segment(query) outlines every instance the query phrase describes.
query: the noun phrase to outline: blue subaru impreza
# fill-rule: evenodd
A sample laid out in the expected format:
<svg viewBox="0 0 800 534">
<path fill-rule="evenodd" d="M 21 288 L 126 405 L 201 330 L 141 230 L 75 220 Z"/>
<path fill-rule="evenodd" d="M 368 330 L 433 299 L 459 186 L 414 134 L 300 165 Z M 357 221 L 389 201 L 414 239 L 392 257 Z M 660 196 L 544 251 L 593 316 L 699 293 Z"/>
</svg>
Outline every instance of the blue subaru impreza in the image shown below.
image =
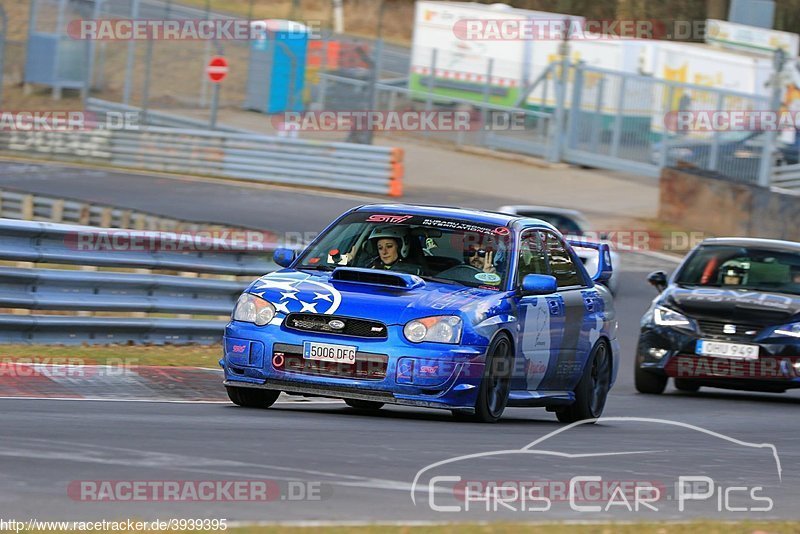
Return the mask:
<svg viewBox="0 0 800 534">
<path fill-rule="evenodd" d="M 606 244 L 580 243 L 597 249 L 599 270 L 591 277 L 570 246 L 554 227 L 540 220 L 474 210 L 398 205 L 363 205 L 342 215 L 300 254 L 286 248 L 275 251 L 275 261 L 284 269 L 265 275 L 251 284 L 239 298 L 224 334 L 224 383 L 231 401 L 240 406 L 269 407 L 281 394 L 340 398 L 356 410 L 377 410 L 387 403 L 452 410 L 457 417 L 486 422 L 497 422 L 507 406 L 548 408 L 564 423 L 599 417 L 617 372 L 619 357 L 616 315 L 610 293 L 604 285 L 612 271 Z"/>
</svg>

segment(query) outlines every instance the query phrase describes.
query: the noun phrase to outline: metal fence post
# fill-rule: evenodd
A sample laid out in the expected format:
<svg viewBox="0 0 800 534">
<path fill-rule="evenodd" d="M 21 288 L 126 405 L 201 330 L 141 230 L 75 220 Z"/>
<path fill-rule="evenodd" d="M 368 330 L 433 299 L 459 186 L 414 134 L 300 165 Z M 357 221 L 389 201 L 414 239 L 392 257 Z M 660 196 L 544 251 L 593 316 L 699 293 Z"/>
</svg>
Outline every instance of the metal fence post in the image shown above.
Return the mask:
<svg viewBox="0 0 800 534">
<path fill-rule="evenodd" d="M 556 107 L 554 111 L 555 126 L 550 139 L 551 144 L 547 160 L 551 162 L 557 162 L 561 161 L 563 150 L 563 141 L 565 108 L 568 79 L 569 59 L 568 55 L 564 53 L 561 58 L 560 65 L 561 71 L 557 77 L 556 88 Z"/>
<path fill-rule="evenodd" d="M 126 65 L 126 70 L 123 94 L 123 103 L 127 105 L 130 104 L 132 85 L 133 71 L 135 59 L 135 39 L 131 39 L 128 43 Z M 132 0 L 131 18 L 135 20 L 138 19 L 139 13 L 139 4 L 140 0 Z"/>
<path fill-rule="evenodd" d="M 84 110 L 86 108 L 88 99 L 91 92 L 94 75 L 95 43 L 93 39 L 89 39 L 86 44 L 87 50 L 87 55 L 86 78 L 84 87 L 81 92 Z M 99 20 L 100 12 L 103 4 L 103 0 L 96 0 L 93 11 L 93 17 L 95 21 Z"/>
<path fill-rule="evenodd" d="M 602 129 L 602 108 L 604 95 L 605 81 L 605 74 L 602 73 L 598 84 L 597 97 L 595 106 L 594 118 L 591 135 L 591 151 L 596 154 L 598 146 L 600 133 Z"/>
<path fill-rule="evenodd" d="M 569 112 L 567 126 L 567 139 L 566 146 L 573 149 L 577 144 L 577 140 L 578 128 L 582 112 L 581 108 L 583 87 L 584 83 L 583 62 L 578 62 L 575 66 L 574 70 L 573 89 L 572 100 Z"/>
<path fill-rule="evenodd" d="M 773 155 L 777 138 L 777 132 L 774 130 L 762 133 L 765 137 L 759 169 L 758 184 L 763 187 L 769 187 L 772 179 L 773 161 Z M 777 49 L 774 58 L 774 71 L 771 82 L 772 84 L 772 90 L 770 104 L 770 111 L 776 113 L 780 113 L 782 91 L 781 76 L 785 59 L 785 52 L 781 49 Z"/>
<path fill-rule="evenodd" d="M 152 62 L 154 42 L 153 36 L 150 36 L 147 42 L 145 62 L 145 72 L 143 88 L 140 123 L 146 126 L 149 103 L 149 96 L 152 68 Z M 164 19 L 168 21 L 171 11 L 171 6 L 172 0 L 167 0 L 164 9 Z"/>
<path fill-rule="evenodd" d="M 56 27 L 57 43 L 55 50 L 54 66 L 55 74 L 54 72 L 55 83 L 52 89 L 52 98 L 55 100 L 60 100 L 62 96 L 62 87 L 60 84 L 60 77 L 58 74 L 58 65 L 60 64 L 59 53 L 61 48 L 62 30 L 64 23 L 67 0 L 61 0 L 58 7 Z"/>
<path fill-rule="evenodd" d="M 669 131 L 665 123 L 661 141 L 662 147 L 658 164 L 661 169 L 665 168 L 668 164 L 669 140 Z M 671 84 L 668 86 L 667 101 L 667 113 L 672 112 L 672 103 L 674 98 L 675 86 Z"/>
<path fill-rule="evenodd" d="M 321 49 L 322 51 L 319 70 L 319 90 L 317 99 L 318 99 L 317 105 L 320 110 L 324 110 L 326 101 L 328 80 L 327 76 L 328 64 L 328 56 L 329 42 L 324 38 Z"/>
<path fill-rule="evenodd" d="M 0 104 L 2 104 L 2 95 L 4 75 L 4 64 L 5 44 L 7 33 L 7 19 L 5 11 L 1 5 L 0 8 Z"/>
<path fill-rule="evenodd" d="M 205 40 L 204 51 L 203 69 L 201 72 L 201 84 L 200 107 L 203 108 L 207 105 L 208 93 L 208 84 L 210 83 L 205 73 L 205 68 L 212 56 L 211 48 L 212 44 L 210 40 Z M 210 12 L 211 6 L 210 4 L 211 0 L 206 0 L 204 9 L 205 13 L 204 20 L 206 21 L 210 20 Z"/>
<path fill-rule="evenodd" d="M 721 139 L 721 129 L 716 129 L 713 134 L 713 140 L 709 156 L 709 160 L 708 169 L 713 171 L 717 170 L 719 151 L 719 147 Z M 724 109 L 725 94 L 720 92 L 717 99 L 716 110 L 720 111 Z"/>
<path fill-rule="evenodd" d="M 489 58 L 487 65 L 486 80 L 483 90 L 483 97 L 482 99 L 483 105 L 481 109 L 481 131 L 482 143 L 486 144 L 489 132 L 487 127 L 489 114 L 488 109 L 491 93 L 491 83 L 493 72 L 494 62 L 494 58 Z"/>
<path fill-rule="evenodd" d="M 627 79 L 623 74 L 619 87 L 619 93 L 617 101 L 617 114 L 614 123 L 614 129 L 612 135 L 612 144 L 610 154 L 613 158 L 618 156 L 623 126 L 624 110 L 625 90 Z"/>
<path fill-rule="evenodd" d="M 435 87 L 435 78 L 437 62 L 437 48 L 432 50 L 431 58 L 430 75 L 426 83 L 427 89 L 427 93 L 425 105 L 425 112 L 431 112 L 433 105 L 432 101 L 433 95 L 433 91 Z M 430 133 L 426 129 L 423 133 L 423 137 L 429 137 Z"/>
</svg>

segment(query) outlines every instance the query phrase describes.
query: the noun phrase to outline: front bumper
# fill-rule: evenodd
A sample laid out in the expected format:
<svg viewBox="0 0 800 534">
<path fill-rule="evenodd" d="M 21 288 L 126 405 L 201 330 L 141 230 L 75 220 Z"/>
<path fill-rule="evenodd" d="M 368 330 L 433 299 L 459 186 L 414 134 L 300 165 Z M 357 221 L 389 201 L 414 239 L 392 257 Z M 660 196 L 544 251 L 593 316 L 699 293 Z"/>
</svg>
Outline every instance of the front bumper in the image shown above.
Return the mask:
<svg viewBox="0 0 800 534">
<path fill-rule="evenodd" d="M 224 358 L 219 362 L 225 372 L 225 386 L 260 388 L 283 391 L 290 394 L 366 400 L 387 403 L 449 409 L 469 409 L 474 407 L 484 368 L 486 347 L 429 343 L 412 344 L 403 338 L 402 327 L 394 325 L 388 327 L 388 337 L 384 339 L 359 338 L 329 334 L 295 331 L 274 323 L 261 328 L 252 324 L 233 321 L 226 327 L 224 337 Z M 356 364 L 320 364 L 303 360 L 302 349 L 304 341 L 357 346 Z"/>
<path fill-rule="evenodd" d="M 780 391 L 791 388 L 800 388 L 800 343 L 772 343 L 757 339 L 745 340 L 734 338 L 711 337 L 670 327 L 645 324 L 641 330 L 637 350 L 636 364 L 640 369 L 669 377 L 690 380 L 701 385 L 746 390 Z M 759 359 L 745 360 L 697 355 L 696 346 L 699 339 L 759 345 Z"/>
</svg>

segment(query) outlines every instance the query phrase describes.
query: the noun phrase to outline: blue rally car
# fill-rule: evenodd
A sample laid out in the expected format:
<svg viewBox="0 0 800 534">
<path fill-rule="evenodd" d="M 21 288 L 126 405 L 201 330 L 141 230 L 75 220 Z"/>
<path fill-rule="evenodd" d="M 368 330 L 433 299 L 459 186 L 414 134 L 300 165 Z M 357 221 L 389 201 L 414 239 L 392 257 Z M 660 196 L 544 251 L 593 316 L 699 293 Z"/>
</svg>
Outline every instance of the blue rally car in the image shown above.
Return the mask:
<svg viewBox="0 0 800 534">
<path fill-rule="evenodd" d="M 506 406 L 543 407 L 555 412 L 560 421 L 571 422 L 600 416 L 618 368 L 617 320 L 610 292 L 602 285 L 612 273 L 606 244 L 581 244 L 596 247 L 600 258 L 598 272 L 592 279 L 574 252 L 554 227 L 540 220 L 465 209 L 395 205 L 369 205 L 352 209 L 340 217 L 300 254 L 286 248 L 275 251 L 275 261 L 284 268 L 255 280 L 240 297 L 225 331 L 223 367 L 228 395 L 237 406 L 269 407 L 281 393 L 340 398 L 356 410 L 377 410 L 387 403 L 452 410 L 457 417 L 485 422 L 497 422 Z"/>
</svg>

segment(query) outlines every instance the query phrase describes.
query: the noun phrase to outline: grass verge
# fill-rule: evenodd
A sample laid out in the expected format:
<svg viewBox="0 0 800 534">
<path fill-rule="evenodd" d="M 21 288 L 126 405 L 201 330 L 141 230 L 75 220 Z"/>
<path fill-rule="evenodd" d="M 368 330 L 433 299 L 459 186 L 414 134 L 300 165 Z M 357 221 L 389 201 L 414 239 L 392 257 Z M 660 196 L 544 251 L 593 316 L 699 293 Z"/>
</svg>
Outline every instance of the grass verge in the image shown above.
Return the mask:
<svg viewBox="0 0 800 534">
<path fill-rule="evenodd" d="M 69 346 L 17 345 L 5 345 L 0 348 L 0 362 L 5 363 L 17 362 L 22 363 L 87 365 L 142 366 L 182 366 L 218 368 L 218 362 L 222 354 L 221 345 L 202 346 L 198 345 L 176 346 Z"/>
</svg>

